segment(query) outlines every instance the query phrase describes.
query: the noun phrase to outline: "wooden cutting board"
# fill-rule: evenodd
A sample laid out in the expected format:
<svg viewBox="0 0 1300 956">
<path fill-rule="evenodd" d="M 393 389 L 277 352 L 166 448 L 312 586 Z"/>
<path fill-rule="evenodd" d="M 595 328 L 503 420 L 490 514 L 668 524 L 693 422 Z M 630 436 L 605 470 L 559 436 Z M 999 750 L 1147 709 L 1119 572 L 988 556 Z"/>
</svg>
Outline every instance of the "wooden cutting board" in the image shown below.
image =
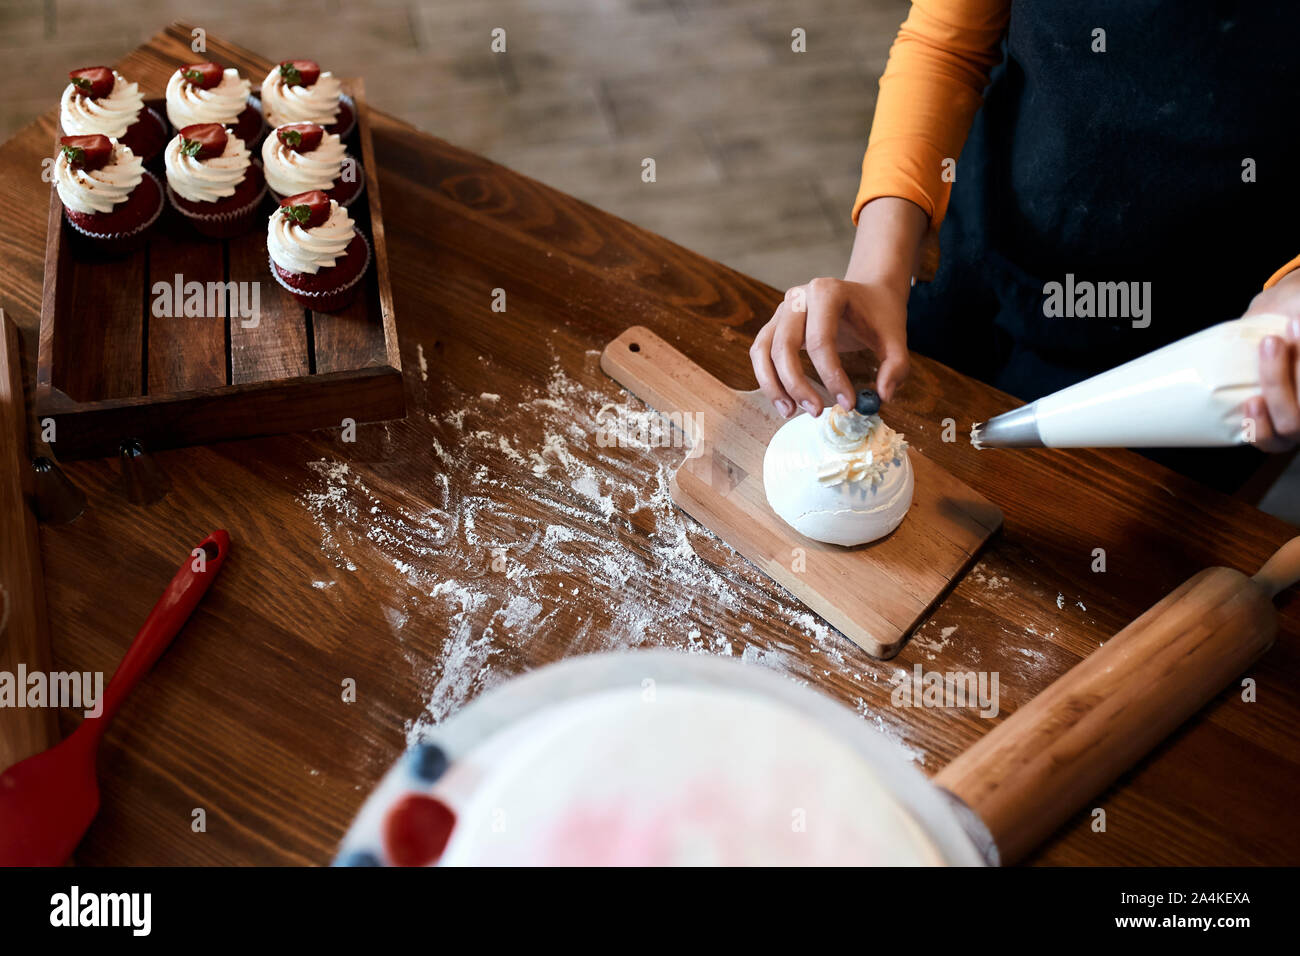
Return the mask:
<svg viewBox="0 0 1300 956">
<path fill-rule="evenodd" d="M 602 370 L 686 432 L 690 443 L 686 459 L 674 475 L 670 493 L 678 506 L 729 544 L 843 634 L 877 658 L 891 658 L 1003 523 L 1000 509 L 911 446 L 909 450 L 915 474 L 914 499 L 906 519 L 892 535 L 866 546 L 849 548 L 819 543 L 801 536 L 770 510 L 763 487 L 762 464 L 768 441 L 783 422 L 759 390 L 743 392 L 729 388 L 649 330 L 635 325 L 610 343 L 601 354 Z"/>
</svg>

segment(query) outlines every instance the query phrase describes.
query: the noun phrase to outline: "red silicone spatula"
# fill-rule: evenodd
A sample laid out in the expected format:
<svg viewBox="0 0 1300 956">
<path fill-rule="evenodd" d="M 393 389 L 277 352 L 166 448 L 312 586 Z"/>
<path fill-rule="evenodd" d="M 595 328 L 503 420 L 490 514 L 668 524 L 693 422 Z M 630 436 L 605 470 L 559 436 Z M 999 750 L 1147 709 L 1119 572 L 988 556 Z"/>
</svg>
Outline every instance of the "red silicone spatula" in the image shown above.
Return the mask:
<svg viewBox="0 0 1300 956">
<path fill-rule="evenodd" d="M 15 764 L 0 775 L 0 866 L 57 866 L 69 858 L 100 807 L 96 771 L 96 753 L 102 735 L 129 693 L 167 648 L 204 595 L 224 563 L 230 544 L 227 532 L 218 529 L 197 545 L 205 554 L 202 562 L 195 556 L 188 557 L 150 613 L 104 691 L 100 716 L 85 718 L 75 732 L 59 744 Z"/>
</svg>

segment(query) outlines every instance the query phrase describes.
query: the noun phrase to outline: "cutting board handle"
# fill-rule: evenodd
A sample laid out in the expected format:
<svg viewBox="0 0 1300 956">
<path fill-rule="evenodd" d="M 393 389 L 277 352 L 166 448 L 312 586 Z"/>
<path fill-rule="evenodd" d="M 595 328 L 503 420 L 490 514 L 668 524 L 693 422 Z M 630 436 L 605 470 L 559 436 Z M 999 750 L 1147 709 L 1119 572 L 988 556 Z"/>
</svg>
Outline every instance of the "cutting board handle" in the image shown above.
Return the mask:
<svg viewBox="0 0 1300 956">
<path fill-rule="evenodd" d="M 609 343 L 602 352 L 600 362 L 602 370 L 660 414 L 679 416 L 693 444 L 701 440 L 698 425 L 722 425 L 717 419 L 717 410 L 733 409 L 736 404 L 735 393 L 717 378 L 705 372 L 676 348 L 647 328 L 633 325 Z M 708 430 L 716 433 L 716 427 Z"/>
<path fill-rule="evenodd" d="M 1018 860 L 1244 672 L 1272 645 L 1278 625 L 1271 597 L 1300 577 L 1300 541 L 1298 537 L 1279 550 L 1253 579 L 1231 568 L 1205 569 L 1172 592 L 956 758 L 934 780 L 963 801 L 989 828 L 1004 864 Z"/>
</svg>

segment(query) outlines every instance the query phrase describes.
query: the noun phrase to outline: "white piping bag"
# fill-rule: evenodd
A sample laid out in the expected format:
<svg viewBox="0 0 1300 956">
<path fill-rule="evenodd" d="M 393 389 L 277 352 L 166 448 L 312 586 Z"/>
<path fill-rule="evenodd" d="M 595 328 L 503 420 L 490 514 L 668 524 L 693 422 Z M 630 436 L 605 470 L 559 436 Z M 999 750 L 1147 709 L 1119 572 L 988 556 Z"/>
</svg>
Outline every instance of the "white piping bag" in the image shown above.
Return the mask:
<svg viewBox="0 0 1300 956">
<path fill-rule="evenodd" d="M 1265 336 L 1284 334 L 1286 316 L 1265 314 L 1218 324 L 1022 407 L 973 426 L 970 440 L 975 447 L 1223 447 L 1245 444 L 1253 437 L 1243 416 L 1243 403 L 1260 392 L 1258 347 Z"/>
</svg>

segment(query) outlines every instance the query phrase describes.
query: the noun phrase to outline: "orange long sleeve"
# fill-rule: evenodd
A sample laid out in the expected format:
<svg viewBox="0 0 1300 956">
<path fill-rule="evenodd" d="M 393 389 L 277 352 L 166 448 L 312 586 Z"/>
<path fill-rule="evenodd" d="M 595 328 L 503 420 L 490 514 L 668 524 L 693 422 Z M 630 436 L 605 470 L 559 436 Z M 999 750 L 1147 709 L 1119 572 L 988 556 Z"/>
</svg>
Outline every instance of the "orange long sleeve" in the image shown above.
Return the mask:
<svg viewBox="0 0 1300 956">
<path fill-rule="evenodd" d="M 938 262 L 938 230 L 946 213 L 952 177 L 945 178 L 945 159 L 955 163 L 980 104 L 990 71 L 1001 59 L 1000 43 L 1009 21 L 1011 0 L 915 0 L 891 48 L 887 65 L 879 83 L 879 94 L 853 214 L 855 224 L 862 206 L 876 197 L 893 196 L 908 199 L 924 209 L 931 223 L 923 248 L 920 278 L 931 278 Z"/>
<path fill-rule="evenodd" d="M 1266 289 L 1270 288 L 1286 275 L 1295 270 L 1300 268 L 1300 256 L 1298 256 L 1286 264 L 1276 271 L 1266 282 L 1263 288 Z"/>
</svg>

